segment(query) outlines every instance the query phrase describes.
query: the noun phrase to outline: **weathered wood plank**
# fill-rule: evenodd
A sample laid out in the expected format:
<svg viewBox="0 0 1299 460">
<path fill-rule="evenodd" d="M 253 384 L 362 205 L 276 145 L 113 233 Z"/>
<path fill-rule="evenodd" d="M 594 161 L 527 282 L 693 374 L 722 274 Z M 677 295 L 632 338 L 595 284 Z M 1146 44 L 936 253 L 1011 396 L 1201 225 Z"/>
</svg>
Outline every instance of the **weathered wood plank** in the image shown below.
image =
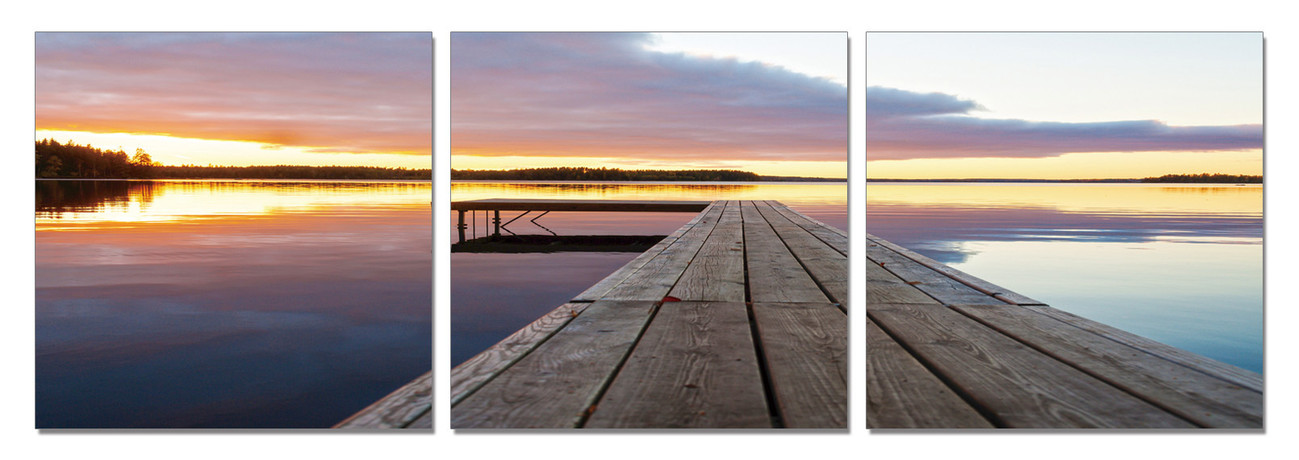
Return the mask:
<svg viewBox="0 0 1299 460">
<path fill-rule="evenodd" d="M 451 418 L 453 428 L 569 428 L 578 426 L 597 399 L 600 391 L 613 376 L 649 320 L 656 303 L 643 301 L 600 301 L 593 304 L 530 353 L 452 407 Z"/>
<path fill-rule="evenodd" d="M 828 295 L 832 301 L 841 305 L 848 305 L 849 277 L 849 270 L 847 257 L 797 225 L 773 208 L 770 202 L 758 202 L 756 207 L 787 247 Z"/>
<path fill-rule="evenodd" d="M 742 202 L 742 213 L 750 300 L 754 302 L 828 302 L 829 300 L 781 240 L 752 202 Z"/>
<path fill-rule="evenodd" d="M 873 243 L 905 257 L 921 265 L 943 274 L 950 278 L 988 295 L 1000 298 L 1007 303 L 1023 305 L 1045 305 L 1043 303 L 1011 291 L 938 262 L 925 256 L 869 234 L 867 234 L 868 243 Z"/>
<path fill-rule="evenodd" d="M 922 303 L 935 304 L 939 302 L 882 267 L 873 263 L 867 263 L 866 267 L 867 295 L 867 306 L 875 304 L 900 303 Z"/>
<path fill-rule="evenodd" d="M 1118 342 L 1140 349 L 1170 361 L 1193 368 L 1212 376 L 1259 392 L 1264 391 L 1264 380 L 1262 375 L 1145 338 L 1110 326 L 1095 322 L 1049 306 L 1025 306 L 1023 307 L 1056 319 L 1071 325 Z"/>
<path fill-rule="evenodd" d="M 1015 339 L 1184 418 L 1204 427 L 1235 428 L 1257 428 L 1262 426 L 1263 399 L 1261 393 L 1215 378 L 1206 378 L 1207 374 L 1164 359 L 1139 349 L 1111 340 L 1019 306 L 992 307 L 988 306 L 954 306 L 957 310 Z"/>
<path fill-rule="evenodd" d="M 809 232 L 843 255 L 847 256 L 850 244 L 849 236 L 847 232 L 843 230 L 810 218 L 777 201 L 767 200 L 766 202 L 792 222 Z"/>
<path fill-rule="evenodd" d="M 421 416 L 416 419 L 409 424 L 405 429 L 424 429 L 431 430 L 433 427 L 433 423 L 432 410 L 426 412 Z"/>
<path fill-rule="evenodd" d="M 913 304 L 876 304 L 868 307 L 869 318 L 900 342 L 907 343 L 917 356 L 981 408 L 981 412 L 990 416 L 996 424 L 1013 427 L 1088 427 L 1131 428 L 1142 427 L 1187 428 L 1194 425 L 1003 335 L 944 306 Z"/>
<path fill-rule="evenodd" d="M 666 302 L 660 308 L 653 321 L 599 402 L 585 426 L 596 428 L 743 428 L 770 427 L 771 423 L 744 302 Z"/>
<path fill-rule="evenodd" d="M 871 429 L 884 428 L 991 428 L 995 427 L 935 376 L 894 340 L 868 319 L 866 332 L 867 346 L 867 427 Z"/>
<path fill-rule="evenodd" d="M 493 378 L 498 373 L 508 367 L 527 354 L 587 308 L 588 303 L 565 303 L 489 348 L 452 369 L 450 375 L 451 403 L 454 405 Z"/>
<path fill-rule="evenodd" d="M 920 264 L 905 256 L 873 242 L 868 242 L 866 248 L 869 265 L 876 265 L 891 273 L 909 285 L 946 304 L 985 304 L 1004 305 L 1008 303 L 996 298 L 952 278 L 946 274 Z M 868 270 L 868 291 L 870 288 L 870 276 L 880 272 Z"/>
<path fill-rule="evenodd" d="M 717 203 L 724 208 L 719 220 L 699 251 L 667 295 L 683 301 L 722 301 L 745 302 L 744 243 L 739 203 L 735 201 Z"/>
<path fill-rule="evenodd" d="M 334 428 L 357 429 L 407 428 L 418 418 L 431 412 L 432 370 L 406 384 L 336 425 Z"/>
<path fill-rule="evenodd" d="M 600 297 L 604 300 L 641 300 L 660 301 L 666 296 L 698 253 L 704 242 L 719 220 L 724 206 L 711 205 L 700 216 L 700 220 L 678 239 L 669 245 L 638 269 Z"/>
<path fill-rule="evenodd" d="M 752 307 L 754 319 L 773 393 L 784 426 L 791 428 L 847 428 L 848 341 L 847 318 L 844 312 L 829 303 L 769 303 L 755 302 Z"/>
<path fill-rule="evenodd" d="M 660 253 L 674 243 L 702 220 L 708 209 L 704 211 L 696 215 L 692 219 L 646 251 L 572 299 L 575 302 L 582 301 L 589 302 L 598 300 L 611 289 L 619 284 L 653 259 Z"/>
</svg>

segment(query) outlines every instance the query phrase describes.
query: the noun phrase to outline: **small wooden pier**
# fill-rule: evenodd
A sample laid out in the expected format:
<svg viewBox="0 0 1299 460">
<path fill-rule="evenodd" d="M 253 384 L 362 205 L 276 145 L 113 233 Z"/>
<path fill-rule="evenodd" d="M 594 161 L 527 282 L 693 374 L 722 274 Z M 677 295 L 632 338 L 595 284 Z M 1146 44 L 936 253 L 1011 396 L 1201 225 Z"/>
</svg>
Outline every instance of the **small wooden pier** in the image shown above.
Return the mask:
<svg viewBox="0 0 1299 460">
<path fill-rule="evenodd" d="M 544 316 L 451 371 L 452 428 L 845 428 L 847 419 L 847 347 L 848 235 L 773 201 L 718 201 L 707 203 L 691 221 L 601 281 Z"/>
<path fill-rule="evenodd" d="M 458 213 L 457 227 L 459 243 L 466 242 L 466 230 L 471 225 L 466 222 L 466 212 L 484 211 L 484 217 L 489 215 L 485 213 L 490 211 L 492 235 L 498 235 L 511 223 L 534 212 L 539 213 L 530 220 L 535 223 L 536 219 L 550 212 L 700 212 L 710 205 L 709 201 L 652 201 L 630 200 L 564 200 L 542 199 L 483 199 L 452 202 L 450 208 Z M 500 211 L 524 211 L 520 215 L 508 221 L 502 222 Z"/>
<path fill-rule="evenodd" d="M 1261 375 L 1190 353 L 1058 310 L 959 271 L 872 235 L 867 236 L 867 420 L 869 428 L 1220 428 L 1255 429 L 1263 426 L 1263 380 Z"/>
<path fill-rule="evenodd" d="M 432 391 L 432 370 L 406 384 L 374 403 L 336 425 L 334 428 L 359 429 L 388 429 L 397 428 L 420 429 L 432 429 L 431 395 Z"/>
</svg>

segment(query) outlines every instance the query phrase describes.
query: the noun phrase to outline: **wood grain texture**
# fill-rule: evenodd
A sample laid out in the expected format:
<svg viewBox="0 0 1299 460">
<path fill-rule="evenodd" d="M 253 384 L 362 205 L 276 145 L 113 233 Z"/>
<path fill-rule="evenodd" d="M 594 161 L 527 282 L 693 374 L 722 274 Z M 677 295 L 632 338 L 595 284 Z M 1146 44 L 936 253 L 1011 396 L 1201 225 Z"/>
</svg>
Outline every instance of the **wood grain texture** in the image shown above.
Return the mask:
<svg viewBox="0 0 1299 460">
<path fill-rule="evenodd" d="M 581 301 L 590 302 L 598 300 L 611 289 L 619 284 L 653 259 L 659 254 L 674 243 L 702 220 L 703 216 L 708 213 L 706 208 L 705 211 L 698 214 L 685 224 L 622 267 L 573 298 L 574 302 Z"/>
<path fill-rule="evenodd" d="M 843 311 L 828 303 L 767 303 L 755 302 L 752 307 L 754 319 L 773 393 L 784 426 L 791 428 L 846 428 L 848 417 L 848 341 L 847 318 Z"/>
<path fill-rule="evenodd" d="M 451 402 L 454 405 L 493 378 L 498 373 L 508 367 L 527 354 L 587 308 L 588 303 L 565 303 L 489 348 L 452 369 L 450 374 Z"/>
<path fill-rule="evenodd" d="M 866 263 L 867 295 L 867 308 L 874 304 L 903 303 L 919 303 L 938 304 L 939 302 L 911 284 L 908 283 L 882 267 L 873 263 Z"/>
<path fill-rule="evenodd" d="M 757 202 L 756 208 L 792 253 L 822 288 L 832 302 L 848 305 L 849 277 L 848 258 L 803 228 L 790 221 L 787 217 L 776 210 L 770 202 Z"/>
<path fill-rule="evenodd" d="M 417 428 L 418 426 L 411 427 L 412 422 L 423 416 L 427 416 L 431 412 L 432 370 L 413 380 L 338 424 L 333 428 L 356 429 Z"/>
<path fill-rule="evenodd" d="M 771 423 L 744 303 L 730 302 L 666 302 L 661 306 L 652 323 L 602 397 L 585 426 L 596 428 L 745 428 L 770 427 Z"/>
<path fill-rule="evenodd" d="M 844 230 L 829 225 L 806 216 L 779 202 L 770 200 L 766 202 L 792 222 L 808 231 L 842 254 L 848 256 L 850 242 L 848 233 Z"/>
<path fill-rule="evenodd" d="M 945 265 L 925 256 L 869 234 L 867 234 L 868 243 L 874 244 L 906 257 L 921 265 L 941 273 L 978 291 L 991 296 L 999 297 L 1007 303 L 1023 305 L 1044 305 L 1044 303 L 1027 297 Z"/>
<path fill-rule="evenodd" d="M 1029 309 L 1098 335 L 1142 350 L 1170 361 L 1193 368 L 1219 379 L 1239 385 L 1258 392 L 1264 392 L 1264 378 L 1260 374 L 1179 349 L 1099 323 L 1047 306 L 1023 306 Z"/>
<path fill-rule="evenodd" d="M 642 301 L 597 301 L 530 353 L 451 408 L 452 428 L 575 428 L 595 403 L 600 391 L 614 375 L 649 320 L 655 303 Z"/>
<path fill-rule="evenodd" d="M 1233 428 L 1260 428 L 1262 424 L 1263 400 L 1261 393 L 1217 378 L 1210 378 L 1202 372 L 1164 359 L 1142 350 L 1106 338 L 1021 307 L 955 306 L 957 310 L 997 330 L 1126 391 L 1204 427 Z"/>
<path fill-rule="evenodd" d="M 666 296 L 698 253 L 720 218 L 724 206 L 711 205 L 700 216 L 699 220 L 693 225 L 678 239 L 674 241 L 651 259 L 601 296 L 602 300 L 641 300 L 660 301 Z"/>
<path fill-rule="evenodd" d="M 739 201 L 718 202 L 723 209 L 719 220 L 697 253 L 667 295 L 683 301 L 720 301 L 745 302 L 744 243 Z"/>
<path fill-rule="evenodd" d="M 828 302 L 829 300 L 793 255 L 752 202 L 742 202 L 742 213 L 750 300 L 754 302 Z"/>
<path fill-rule="evenodd" d="M 918 358 L 993 418 L 995 424 L 1013 427 L 1191 428 L 1192 424 L 1001 334 L 945 306 L 912 304 L 869 305 L 868 317 L 890 335 L 909 346 Z"/>
<path fill-rule="evenodd" d="M 882 268 L 908 284 L 945 304 L 979 304 L 1004 305 L 1008 302 L 995 298 L 941 272 L 920 264 L 909 258 L 886 247 L 869 241 L 866 248 L 868 264 Z M 873 270 L 867 273 L 869 282 L 869 276 L 878 272 Z"/>
<path fill-rule="evenodd" d="M 867 320 L 866 336 L 867 340 L 867 427 L 871 429 L 955 428 L 993 428 L 994 426 L 921 364 L 915 358 L 871 321 Z"/>
</svg>

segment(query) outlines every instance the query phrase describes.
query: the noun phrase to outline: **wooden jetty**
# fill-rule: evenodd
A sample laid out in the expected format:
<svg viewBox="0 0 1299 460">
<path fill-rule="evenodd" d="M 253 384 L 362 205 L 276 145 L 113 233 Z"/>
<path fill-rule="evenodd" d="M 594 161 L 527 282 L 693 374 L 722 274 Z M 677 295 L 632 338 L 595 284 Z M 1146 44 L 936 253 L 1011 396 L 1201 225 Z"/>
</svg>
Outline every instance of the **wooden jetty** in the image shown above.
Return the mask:
<svg viewBox="0 0 1299 460">
<path fill-rule="evenodd" d="M 872 235 L 867 236 L 867 422 L 869 428 L 1193 428 L 1197 427 L 1255 429 L 1263 426 L 1263 376 L 1187 352 L 1058 310 L 959 271 Z"/>
<path fill-rule="evenodd" d="M 492 211 L 491 218 L 492 235 L 500 235 L 502 230 L 511 223 L 533 212 L 540 212 L 532 221 L 550 212 L 700 212 L 711 204 L 707 201 L 654 201 L 632 200 L 565 200 L 543 199 L 483 199 L 452 202 L 450 208 L 458 213 L 457 229 L 460 243 L 466 242 L 466 229 L 470 226 L 466 222 L 466 213 L 476 211 Z M 502 222 L 500 211 L 524 211 L 512 220 Z"/>
<path fill-rule="evenodd" d="M 334 428 L 359 429 L 386 429 L 397 428 L 420 429 L 432 429 L 431 395 L 432 391 L 432 370 L 399 388 L 383 398 L 358 412 L 335 426 Z"/>
<path fill-rule="evenodd" d="M 691 221 L 601 281 L 514 334 L 451 370 L 452 428 L 845 428 L 847 419 L 847 349 L 848 235 L 773 201 L 719 201 L 707 203 Z"/>
</svg>

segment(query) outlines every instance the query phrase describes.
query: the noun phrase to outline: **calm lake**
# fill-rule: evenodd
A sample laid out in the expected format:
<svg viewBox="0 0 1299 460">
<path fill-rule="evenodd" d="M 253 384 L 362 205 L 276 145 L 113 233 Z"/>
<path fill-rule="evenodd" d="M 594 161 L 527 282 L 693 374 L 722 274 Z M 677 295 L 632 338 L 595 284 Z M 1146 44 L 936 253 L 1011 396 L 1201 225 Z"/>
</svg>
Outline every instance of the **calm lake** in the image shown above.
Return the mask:
<svg viewBox="0 0 1299 460">
<path fill-rule="evenodd" d="M 329 427 L 431 369 L 431 186 L 428 182 L 202 181 L 36 181 L 36 185 L 35 238 L 36 262 L 36 426 L 41 428 L 142 427 Z"/>
<path fill-rule="evenodd" d="M 569 300 L 637 256 L 643 249 L 631 252 L 465 253 L 451 253 L 451 367 L 458 365 Z M 451 183 L 452 201 L 494 198 L 704 201 L 724 199 L 751 200 L 777 200 L 808 216 L 839 228 L 848 229 L 847 186 L 845 182 L 797 183 L 676 182 L 672 183 L 633 182 L 585 182 L 525 183 L 465 181 Z M 625 235 L 666 236 L 692 219 L 696 213 L 555 212 L 530 222 L 537 212 L 509 224 L 509 231 L 526 235 Z M 466 230 L 467 238 L 486 236 L 490 229 L 489 212 L 479 212 L 466 217 L 477 224 Z M 452 244 L 457 240 L 455 211 L 450 217 Z M 507 221 L 521 213 L 501 212 L 502 220 Z"/>
<path fill-rule="evenodd" d="M 971 274 L 1063 310 L 1155 340 L 1254 371 L 1263 371 L 1263 187 L 1254 185 L 918 183 L 872 183 L 867 186 L 867 231 Z"/>
</svg>

